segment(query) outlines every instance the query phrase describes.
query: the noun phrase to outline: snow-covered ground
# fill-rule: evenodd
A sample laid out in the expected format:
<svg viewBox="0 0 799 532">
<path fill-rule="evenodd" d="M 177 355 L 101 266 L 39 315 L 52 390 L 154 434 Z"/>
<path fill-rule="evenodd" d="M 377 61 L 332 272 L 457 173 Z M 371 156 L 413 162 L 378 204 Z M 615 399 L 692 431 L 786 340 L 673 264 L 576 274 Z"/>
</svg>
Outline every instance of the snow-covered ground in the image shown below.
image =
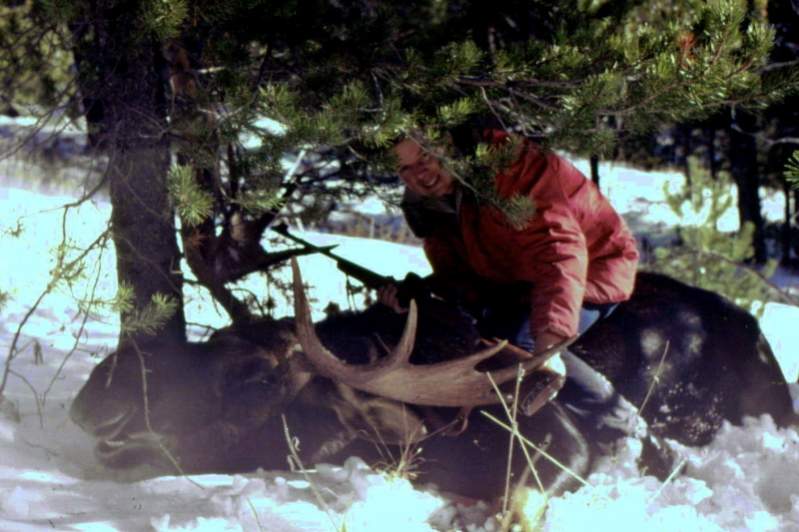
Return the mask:
<svg viewBox="0 0 799 532">
<path fill-rule="evenodd" d="M 354 457 L 342 466 L 318 465 L 308 474 L 257 471 L 246 475 L 203 475 L 188 477 L 163 477 L 131 483 L 98 466 L 92 455 L 93 442 L 67 419 L 68 405 L 92 368 L 114 346 L 119 325 L 113 312 L 103 309 L 85 317 L 77 301 L 91 297 L 111 300 L 116 290 L 113 249 L 94 254 L 82 279 L 47 296 L 31 316 L 17 344 L 24 348 L 12 364 L 6 395 L 15 406 L 0 414 L 0 530 L 230 530 L 297 531 L 336 530 L 498 530 L 499 524 L 486 505 L 467 507 L 448 501 L 434 491 L 375 473 Z M 541 526 L 546 530 L 799 530 L 799 434 L 794 430 L 777 430 L 769 418 L 748 420 L 746 427 L 725 427 L 710 447 L 682 450 L 688 465 L 684 474 L 666 483 L 639 475 L 633 465 L 638 443 L 630 441 L 617 458 L 605 460 L 583 488 L 548 502 Z M 20 322 L 48 284 L 55 248 L 60 244 L 64 219 L 67 234 L 76 246 L 93 242 L 103 229 L 110 208 L 103 202 L 85 204 L 65 216 L 56 208 L 72 198 L 41 194 L 0 182 L 0 290 L 11 294 L 10 300 L 0 308 L 0 360 L 4 360 Z M 676 174 L 649 174 L 619 167 L 602 167 L 603 185 L 614 203 L 643 231 L 676 223 L 663 201 L 661 187 L 651 182 L 681 178 Z M 429 269 L 419 249 L 381 242 L 310 233 L 305 236 L 319 243 L 339 242 L 338 253 L 387 275 L 402 277 L 408 270 L 423 274 Z M 790 380 L 795 381 L 799 370 L 799 308 L 769 303 L 761 323 Z M 319 256 L 300 259 L 305 278 L 318 286 L 312 293 L 318 318 L 329 300 L 345 308 L 360 302 L 348 300 L 343 278 L 329 260 Z M 187 289 L 188 320 L 221 327 L 225 321 L 199 292 Z M 283 312 L 288 307 L 277 291 L 259 278 L 250 287 L 258 293 L 274 296 Z M 530 496 L 527 510 L 532 516 L 541 509 L 540 501 Z M 799 284 L 796 278 L 783 273 L 782 284 Z"/>
</svg>

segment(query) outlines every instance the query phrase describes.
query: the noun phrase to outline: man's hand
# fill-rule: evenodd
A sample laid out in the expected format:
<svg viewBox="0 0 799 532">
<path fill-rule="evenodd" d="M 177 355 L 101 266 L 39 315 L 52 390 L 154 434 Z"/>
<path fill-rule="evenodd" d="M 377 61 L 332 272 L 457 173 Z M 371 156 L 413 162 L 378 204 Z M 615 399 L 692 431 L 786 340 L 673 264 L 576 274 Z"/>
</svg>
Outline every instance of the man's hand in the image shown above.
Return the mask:
<svg viewBox="0 0 799 532">
<path fill-rule="evenodd" d="M 539 354 L 566 341 L 568 339 L 553 333 L 545 332 L 536 337 L 534 354 Z M 549 359 L 544 365 L 543 368 L 563 376 L 566 374 L 566 369 L 560 355 L 558 354 Z"/>
<path fill-rule="evenodd" d="M 398 286 L 392 283 L 379 288 L 377 291 L 378 298 L 378 302 L 392 309 L 397 313 L 402 314 L 407 313 L 408 309 L 402 306 L 399 301 L 398 294 Z"/>
</svg>

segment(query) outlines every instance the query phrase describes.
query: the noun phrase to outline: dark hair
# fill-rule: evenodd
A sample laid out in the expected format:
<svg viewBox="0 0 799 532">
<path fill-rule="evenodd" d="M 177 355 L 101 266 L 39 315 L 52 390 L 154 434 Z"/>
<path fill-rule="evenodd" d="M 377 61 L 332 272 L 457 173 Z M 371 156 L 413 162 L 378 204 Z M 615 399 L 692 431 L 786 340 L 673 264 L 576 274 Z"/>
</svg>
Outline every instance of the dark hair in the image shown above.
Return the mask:
<svg viewBox="0 0 799 532">
<path fill-rule="evenodd" d="M 493 115 L 487 116 L 475 116 L 469 119 L 465 122 L 449 130 L 455 152 L 456 150 L 457 155 L 466 156 L 474 155 L 477 145 L 485 140 L 484 134 L 486 130 L 496 129 L 503 130 L 503 124 Z"/>
</svg>

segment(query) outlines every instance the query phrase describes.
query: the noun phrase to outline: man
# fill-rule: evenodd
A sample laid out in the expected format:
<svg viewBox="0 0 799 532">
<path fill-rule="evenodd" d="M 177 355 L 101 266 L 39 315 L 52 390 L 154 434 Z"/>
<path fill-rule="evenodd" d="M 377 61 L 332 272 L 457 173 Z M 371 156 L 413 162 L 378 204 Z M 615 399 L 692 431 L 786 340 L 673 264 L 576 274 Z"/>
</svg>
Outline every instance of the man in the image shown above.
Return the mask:
<svg viewBox="0 0 799 532">
<path fill-rule="evenodd" d="M 407 187 L 402 206 L 411 229 L 424 240 L 424 250 L 433 268 L 432 284 L 444 294 L 458 294 L 457 300 L 474 315 L 483 336 L 504 338 L 537 354 L 585 332 L 595 322 L 612 313 L 617 304 L 628 299 L 632 292 L 638 259 L 635 241 L 625 223 L 594 184 L 567 161 L 527 140 L 520 142 L 512 164 L 494 177 L 495 189 L 502 199 L 521 194 L 531 200 L 536 211 L 524 227 L 513 226 L 501 210 L 477 198 L 450 173 L 435 152 L 409 136 L 394 146 L 399 176 Z M 671 459 L 666 448 L 647 434 L 646 425 L 633 407 L 615 391 L 609 381 L 568 350 L 548 363 L 548 369 L 567 376 L 558 398 L 606 444 L 628 434 L 644 438 L 646 459 L 652 473 L 663 478 L 670 473 Z M 379 300 L 399 312 L 405 311 L 397 298 L 397 286 L 388 286 L 379 291 Z M 497 147 L 511 139 L 502 131 L 486 130 L 481 139 Z"/>
</svg>

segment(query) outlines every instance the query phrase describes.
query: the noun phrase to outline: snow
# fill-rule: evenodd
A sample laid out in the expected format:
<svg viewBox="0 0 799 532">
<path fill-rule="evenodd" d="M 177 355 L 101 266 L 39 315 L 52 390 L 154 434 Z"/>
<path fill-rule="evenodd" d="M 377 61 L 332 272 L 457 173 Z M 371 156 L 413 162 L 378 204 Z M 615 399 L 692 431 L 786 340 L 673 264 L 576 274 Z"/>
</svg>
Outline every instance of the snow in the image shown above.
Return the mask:
<svg viewBox="0 0 799 532">
<path fill-rule="evenodd" d="M 166 531 L 245 530 L 285 531 L 358 530 L 500 530 L 494 509 L 483 503 L 471 506 L 450 500 L 429 487 L 412 485 L 405 479 L 374 471 L 355 456 L 340 466 L 308 463 L 308 472 L 258 471 L 242 475 L 164 476 L 138 481 L 100 467 L 92 455 L 93 441 L 67 419 L 68 405 L 92 368 L 115 344 L 119 323 L 111 308 L 102 308 L 85 319 L 76 301 L 92 295 L 110 301 L 116 292 L 113 248 L 92 255 L 90 267 L 72 286 L 62 286 L 46 297 L 25 326 L 18 345 L 24 347 L 13 363 L 6 395 L 15 408 L 0 416 L 0 530 Z M 539 524 L 543 530 L 774 530 L 799 531 L 799 435 L 795 429 L 777 429 L 770 418 L 748 419 L 743 427 L 725 426 L 712 444 L 700 449 L 680 448 L 686 471 L 664 483 L 638 473 L 634 466 L 641 444 L 630 439 L 615 457 L 604 459 L 582 488 L 545 502 L 531 493 L 520 505 L 528 515 L 544 514 Z M 75 246 L 87 245 L 100 235 L 111 211 L 104 201 L 89 202 L 64 214 L 56 208 L 73 199 L 67 196 L 47 195 L 7 184 L 0 187 L 0 289 L 12 296 L 0 310 L 0 352 L 4 358 L 22 319 L 47 285 L 65 220 L 67 234 Z M 622 167 L 602 166 L 603 187 L 613 203 L 644 231 L 666 230 L 676 222 L 663 200 L 660 183 L 680 177 L 670 173 L 653 174 Z M 338 244 L 334 252 L 398 279 L 410 271 L 425 275 L 430 270 L 419 248 L 305 231 L 303 236 L 318 244 Z M 799 375 L 799 307 L 768 303 L 760 323 L 791 382 Z M 348 298 L 345 279 L 325 257 L 311 256 L 300 259 L 305 279 L 316 285 L 311 295 L 317 320 L 329 300 L 345 308 L 362 303 L 362 296 Z M 186 288 L 188 320 L 222 327 L 224 318 L 200 291 Z M 247 282 L 254 292 L 274 296 L 280 313 L 288 312 L 288 303 L 261 278 Z M 781 285 L 797 285 L 797 279 L 782 271 Z"/>
</svg>

